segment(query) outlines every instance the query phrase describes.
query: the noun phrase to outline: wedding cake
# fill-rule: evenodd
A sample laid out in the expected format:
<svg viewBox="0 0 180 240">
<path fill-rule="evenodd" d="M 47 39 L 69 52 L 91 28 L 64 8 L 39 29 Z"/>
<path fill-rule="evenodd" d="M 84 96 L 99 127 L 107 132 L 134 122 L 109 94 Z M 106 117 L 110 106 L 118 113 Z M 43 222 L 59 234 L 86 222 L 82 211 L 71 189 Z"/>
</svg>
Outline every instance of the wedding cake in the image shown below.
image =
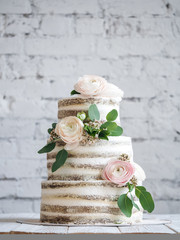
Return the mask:
<svg viewBox="0 0 180 240">
<path fill-rule="evenodd" d="M 131 138 L 126 136 L 122 136 L 123 130 L 120 124 L 119 104 L 123 96 L 123 91 L 103 78 L 98 76 L 85 75 L 79 79 L 75 85 L 70 97 L 62 99 L 58 101 L 58 123 L 53 123 L 51 128 L 47 129 L 50 137 L 47 143 L 38 153 L 47 153 L 47 158 L 48 180 L 42 182 L 41 217 L 42 222 L 65 224 L 104 224 L 133 223 L 142 221 L 143 209 L 151 213 L 154 208 L 154 203 L 150 194 L 141 184 L 145 179 L 145 174 L 142 168 L 138 164 L 133 161 L 133 152 Z"/>
</svg>

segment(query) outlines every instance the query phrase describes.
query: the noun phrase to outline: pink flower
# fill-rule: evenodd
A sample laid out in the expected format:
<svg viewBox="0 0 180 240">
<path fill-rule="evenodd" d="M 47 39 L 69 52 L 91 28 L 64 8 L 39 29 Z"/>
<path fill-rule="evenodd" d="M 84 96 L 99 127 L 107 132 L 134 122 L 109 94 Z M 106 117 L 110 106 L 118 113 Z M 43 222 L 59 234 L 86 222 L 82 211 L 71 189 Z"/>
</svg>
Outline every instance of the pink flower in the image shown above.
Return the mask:
<svg viewBox="0 0 180 240">
<path fill-rule="evenodd" d="M 86 97 L 98 96 L 105 90 L 107 83 L 107 81 L 103 78 L 99 76 L 93 75 L 84 75 L 84 76 L 79 78 L 78 82 L 74 85 L 74 89 L 82 95 Z"/>
<path fill-rule="evenodd" d="M 135 170 L 132 164 L 129 162 L 118 160 L 112 160 L 108 162 L 108 163 L 103 170 L 102 174 L 102 178 L 109 181 L 119 185 L 120 186 L 124 186 L 132 177 L 135 171 Z"/>
<path fill-rule="evenodd" d="M 83 130 L 83 122 L 78 118 L 74 116 L 70 116 L 64 118 L 56 125 L 55 132 L 58 136 L 60 136 L 62 140 L 66 143 L 67 143 L 65 147 L 66 150 L 71 150 L 77 147 L 82 138 Z"/>
</svg>

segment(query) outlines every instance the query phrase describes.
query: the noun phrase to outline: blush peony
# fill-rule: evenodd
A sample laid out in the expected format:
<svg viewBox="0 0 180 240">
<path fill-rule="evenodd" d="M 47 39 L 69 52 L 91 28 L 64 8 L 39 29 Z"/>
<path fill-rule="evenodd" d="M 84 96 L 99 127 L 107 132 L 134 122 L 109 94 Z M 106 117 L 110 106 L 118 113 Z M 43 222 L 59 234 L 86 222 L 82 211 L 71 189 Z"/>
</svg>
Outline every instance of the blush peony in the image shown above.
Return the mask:
<svg viewBox="0 0 180 240">
<path fill-rule="evenodd" d="M 133 165 L 129 162 L 118 160 L 112 160 L 108 162 L 108 163 L 103 170 L 102 174 L 102 178 L 109 181 L 119 185 L 120 186 L 124 186 L 132 177 L 135 171 L 135 169 Z"/>
<path fill-rule="evenodd" d="M 55 133 L 59 136 L 60 136 L 62 140 L 66 143 L 65 149 L 68 150 L 74 149 L 74 148 L 78 146 L 80 141 L 81 141 L 83 132 L 83 122 L 78 118 L 74 116 L 71 116 L 63 118 L 56 126 L 55 131 Z"/>
<path fill-rule="evenodd" d="M 105 90 L 107 83 L 107 81 L 103 78 L 99 76 L 93 75 L 84 75 L 84 76 L 79 78 L 78 82 L 74 85 L 74 89 L 82 95 L 86 97 L 98 96 Z"/>
</svg>

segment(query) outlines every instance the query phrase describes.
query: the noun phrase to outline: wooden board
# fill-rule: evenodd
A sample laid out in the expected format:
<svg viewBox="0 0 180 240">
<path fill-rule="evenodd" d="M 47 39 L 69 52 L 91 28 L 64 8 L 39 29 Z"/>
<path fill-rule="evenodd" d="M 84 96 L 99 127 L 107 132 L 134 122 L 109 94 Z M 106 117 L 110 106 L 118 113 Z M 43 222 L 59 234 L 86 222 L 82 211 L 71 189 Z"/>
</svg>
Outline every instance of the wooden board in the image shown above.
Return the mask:
<svg viewBox="0 0 180 240">
<path fill-rule="evenodd" d="M 172 234 L 175 232 L 173 231 L 164 225 L 144 225 L 140 226 L 139 224 L 139 226 L 123 227 L 118 227 L 121 233 L 167 233 Z"/>
<path fill-rule="evenodd" d="M 68 229 L 68 227 L 62 226 L 47 226 L 37 225 L 23 224 L 19 224 L 19 226 L 14 229 L 11 230 L 11 233 L 38 233 L 45 234 L 43 233 L 49 234 L 47 233 L 51 234 L 49 233 L 58 234 L 66 234 Z"/>
<path fill-rule="evenodd" d="M 172 230 L 176 231 L 176 233 L 180 233 L 180 221 L 175 221 L 177 220 L 171 222 L 173 223 L 170 224 L 165 225 L 170 228 Z"/>
<path fill-rule="evenodd" d="M 120 233 L 117 227 L 110 227 L 94 226 L 83 226 L 79 227 L 79 226 L 77 227 L 69 227 L 68 232 L 68 234 L 77 233 L 104 233 L 118 234 Z"/>
<path fill-rule="evenodd" d="M 2 234 L 9 233 L 12 229 L 16 229 L 20 224 L 19 224 L 15 222 L 0 222 L 0 233 Z"/>
<path fill-rule="evenodd" d="M 107 225 L 103 226 L 97 225 L 90 226 L 86 225 L 81 226 L 77 225 L 70 226 L 60 225 L 62 226 L 56 224 L 52 225 L 43 225 L 38 223 L 39 219 L 39 214 L 29 213 L 15 213 L 11 214 L 0 214 L 0 234 L 32 234 L 32 233 L 39 234 L 69 234 L 84 233 L 88 233 L 92 234 L 93 233 L 118 234 L 145 233 L 149 234 L 150 233 L 157 233 L 176 234 L 180 232 L 180 215 L 176 214 L 164 215 L 152 215 L 154 214 L 149 215 L 145 214 L 146 219 L 143 220 L 144 224 L 129 225 L 125 225 L 113 226 Z M 30 224 L 20 223 L 15 222 L 18 218 L 21 222 L 25 220 L 26 222 L 31 221 L 34 222 Z M 163 225 L 162 223 L 163 220 Z"/>
</svg>

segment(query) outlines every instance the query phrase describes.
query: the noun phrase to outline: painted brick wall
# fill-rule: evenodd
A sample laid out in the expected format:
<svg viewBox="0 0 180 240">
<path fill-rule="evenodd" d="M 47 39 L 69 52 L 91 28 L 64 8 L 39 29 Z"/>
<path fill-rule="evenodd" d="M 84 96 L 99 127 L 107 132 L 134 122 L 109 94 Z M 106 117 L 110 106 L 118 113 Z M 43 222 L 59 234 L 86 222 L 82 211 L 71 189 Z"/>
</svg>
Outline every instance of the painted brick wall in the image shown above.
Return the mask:
<svg viewBox="0 0 180 240">
<path fill-rule="evenodd" d="M 152 193 L 156 201 L 156 213 L 175 213 L 179 211 L 180 197 L 179 189 L 180 155 L 180 127 L 179 120 L 180 86 L 180 0 L 90 0 L 0 0 L 0 212 L 39 212 L 40 196 L 40 184 L 42 179 L 46 179 L 46 162 L 45 155 L 37 155 L 37 151 L 46 141 L 47 136 L 46 131 L 52 121 L 56 121 L 58 98 L 68 96 L 79 76 L 86 74 L 97 74 L 103 76 L 124 90 L 125 97 L 121 105 L 121 119 L 125 134 L 133 137 L 133 144 L 135 161 L 142 165 L 148 175 L 145 184 Z"/>
</svg>

